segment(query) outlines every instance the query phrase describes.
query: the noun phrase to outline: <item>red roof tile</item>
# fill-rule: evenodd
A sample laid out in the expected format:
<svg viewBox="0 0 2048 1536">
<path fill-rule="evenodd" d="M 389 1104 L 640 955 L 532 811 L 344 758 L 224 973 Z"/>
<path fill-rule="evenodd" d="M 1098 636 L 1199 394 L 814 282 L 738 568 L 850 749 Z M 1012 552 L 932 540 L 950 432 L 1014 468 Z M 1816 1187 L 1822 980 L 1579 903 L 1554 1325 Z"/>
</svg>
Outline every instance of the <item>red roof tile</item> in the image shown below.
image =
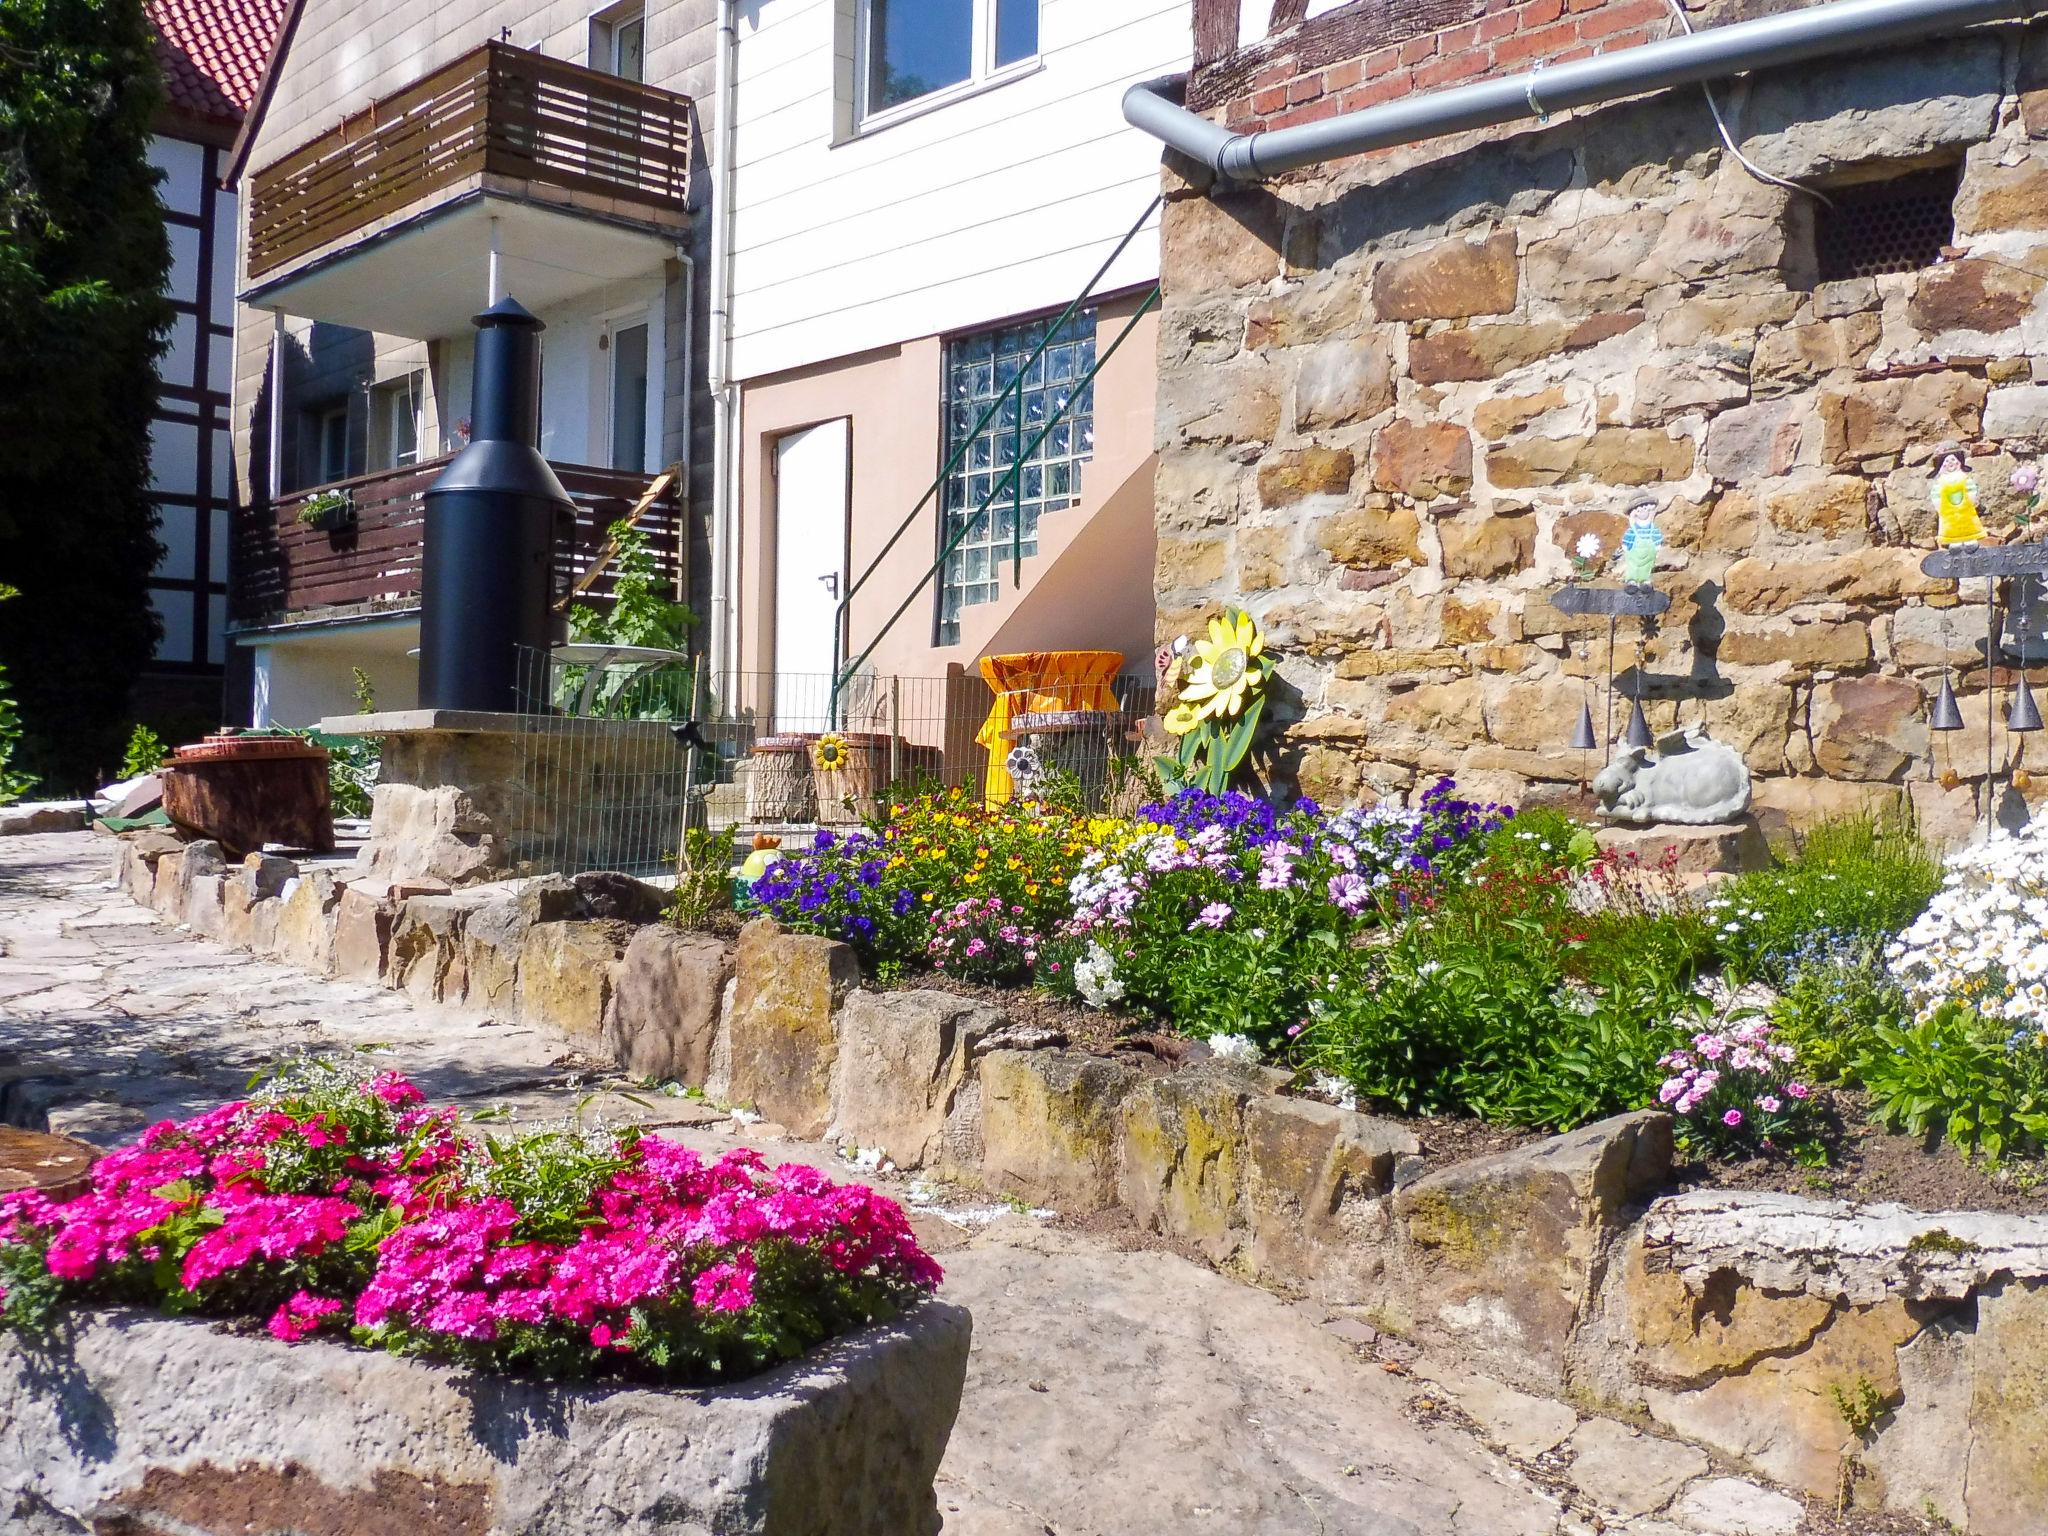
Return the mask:
<svg viewBox="0 0 2048 1536">
<path fill-rule="evenodd" d="M 285 0 L 147 0 L 148 13 L 157 33 L 159 57 L 169 105 L 180 113 L 211 121 L 238 125 L 250 106 L 277 38 Z"/>
</svg>

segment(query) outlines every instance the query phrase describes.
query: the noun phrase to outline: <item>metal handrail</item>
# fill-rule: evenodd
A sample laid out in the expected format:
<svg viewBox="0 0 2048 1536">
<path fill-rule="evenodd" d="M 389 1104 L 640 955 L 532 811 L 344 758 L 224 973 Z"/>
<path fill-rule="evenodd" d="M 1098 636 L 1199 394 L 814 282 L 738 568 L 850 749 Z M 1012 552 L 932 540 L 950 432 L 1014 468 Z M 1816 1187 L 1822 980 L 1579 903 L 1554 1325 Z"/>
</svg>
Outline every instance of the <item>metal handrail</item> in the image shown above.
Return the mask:
<svg viewBox="0 0 2048 1536">
<path fill-rule="evenodd" d="M 958 533 L 941 551 L 938 559 L 857 659 L 842 671 L 840 665 L 849 625 L 852 600 L 879 568 L 928 504 L 940 493 L 972 443 L 1015 390 L 1021 438 L 1022 389 L 1029 370 L 1089 297 L 1163 202 L 1163 195 L 1156 195 L 1071 302 L 1050 322 L 1035 348 L 1020 362 L 1014 379 L 990 401 L 973 426 L 956 445 L 930 485 L 858 577 L 848 584 L 835 607 L 832 626 L 832 717 L 837 720 L 840 692 L 965 536 Z M 1104 352 L 1048 420 L 1032 450 L 1067 413 L 1108 355 Z M 1013 584 L 1021 584 L 1021 518 L 1013 532 Z M 964 527 L 972 528 L 1003 491 L 999 483 Z M 1021 487 L 1018 475 L 1024 456 L 1017 454 L 1005 483 Z M 1123 333 L 1159 298 L 1157 284 Z"/>
<path fill-rule="evenodd" d="M 830 712 L 836 727 L 841 693 L 891 629 L 944 566 L 952 554 L 1022 472 L 1025 459 L 1039 448 L 1055 427 L 1065 420 L 1072 404 L 1089 387 L 1104 365 L 1161 297 L 1160 287 L 1155 283 L 1115 337 L 1077 381 L 1066 402 L 1052 412 L 1004 476 L 942 546 L 937 557 L 861 653 L 842 672 L 835 668 Z"/>
</svg>

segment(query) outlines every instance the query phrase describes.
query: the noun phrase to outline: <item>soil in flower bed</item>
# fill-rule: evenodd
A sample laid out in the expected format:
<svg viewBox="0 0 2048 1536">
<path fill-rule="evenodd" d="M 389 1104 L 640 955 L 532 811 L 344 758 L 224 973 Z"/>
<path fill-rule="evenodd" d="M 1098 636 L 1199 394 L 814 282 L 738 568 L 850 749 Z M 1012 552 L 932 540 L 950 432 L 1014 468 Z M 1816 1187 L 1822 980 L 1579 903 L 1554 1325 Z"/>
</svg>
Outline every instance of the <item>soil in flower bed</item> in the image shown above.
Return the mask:
<svg viewBox="0 0 2048 1536">
<path fill-rule="evenodd" d="M 1951 1143 L 1931 1144 L 1910 1136 L 1885 1131 L 1871 1121 L 1871 1108 L 1862 1095 L 1837 1089 L 1829 1094 L 1822 1108 L 1829 1163 L 1812 1169 L 1786 1157 L 1757 1157 L 1739 1161 L 1703 1160 L 1682 1164 L 1674 1173 L 1681 1187 L 1779 1191 L 1817 1198 L 1896 1203 L 1925 1212 L 1952 1210 L 2034 1215 L 2048 1214 L 2048 1165 L 2010 1158 L 1998 1171 L 1963 1157 Z"/>
</svg>

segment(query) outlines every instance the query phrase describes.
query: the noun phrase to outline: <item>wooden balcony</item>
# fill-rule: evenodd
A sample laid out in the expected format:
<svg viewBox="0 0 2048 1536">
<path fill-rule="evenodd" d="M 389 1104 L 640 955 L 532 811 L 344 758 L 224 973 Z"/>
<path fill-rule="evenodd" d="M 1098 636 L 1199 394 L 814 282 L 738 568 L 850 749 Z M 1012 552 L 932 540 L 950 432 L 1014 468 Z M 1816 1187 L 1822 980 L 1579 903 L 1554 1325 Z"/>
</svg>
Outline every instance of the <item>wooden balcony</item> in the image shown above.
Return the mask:
<svg viewBox="0 0 2048 1536">
<path fill-rule="evenodd" d="M 255 506 L 238 515 L 232 552 L 231 613 L 237 626 L 259 625 L 293 616 L 352 616 L 409 609 L 419 602 L 424 533 L 424 493 L 449 461 L 445 456 L 413 466 L 368 474 L 282 496 L 273 508 Z M 555 594 L 565 595 L 603 547 L 610 524 L 624 516 L 646 491 L 652 475 L 555 462 L 552 467 L 575 503 L 574 519 L 560 528 L 553 557 Z M 638 522 L 664 574 L 678 590 L 685 577 L 687 546 L 678 501 L 671 495 L 650 509 Z M 352 511 L 331 532 L 299 521 L 299 512 L 313 495 L 341 491 Z M 613 594 L 609 567 L 581 600 L 602 606 Z"/>
<path fill-rule="evenodd" d="M 690 98 L 493 41 L 366 109 L 253 175 L 250 193 L 248 270 L 251 279 L 384 220 L 472 178 L 499 178 L 594 196 L 606 203 L 679 213 L 688 207 L 690 152 Z"/>
</svg>

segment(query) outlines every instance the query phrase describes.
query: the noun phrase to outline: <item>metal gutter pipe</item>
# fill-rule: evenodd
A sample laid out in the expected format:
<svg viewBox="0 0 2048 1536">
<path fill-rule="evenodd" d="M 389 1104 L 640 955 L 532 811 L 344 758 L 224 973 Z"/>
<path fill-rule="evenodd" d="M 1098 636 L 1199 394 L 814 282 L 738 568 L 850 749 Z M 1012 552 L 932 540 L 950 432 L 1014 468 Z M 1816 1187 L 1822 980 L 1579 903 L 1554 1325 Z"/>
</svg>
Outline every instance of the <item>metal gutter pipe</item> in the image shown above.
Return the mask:
<svg viewBox="0 0 2048 1536">
<path fill-rule="evenodd" d="M 1256 181 L 1323 161 L 1675 87 L 1714 81 L 1749 70 L 1790 65 L 1849 50 L 1913 42 L 1983 23 L 2021 19 L 2040 10 L 2040 0 L 1834 0 L 1787 13 L 1697 31 L 1613 53 L 1400 100 L 1304 125 L 1262 132 L 1233 133 L 1164 98 L 1161 80 L 1133 85 L 1122 98 L 1125 119 L 1228 181 Z"/>
<path fill-rule="evenodd" d="M 711 571 L 709 657 L 713 677 L 721 680 L 739 669 L 735 595 L 738 584 L 737 538 L 738 468 L 738 392 L 731 375 L 734 276 L 734 213 L 737 71 L 737 0 L 718 0 L 714 95 L 715 101 L 711 254 L 707 383 L 714 410 L 713 484 L 710 542 Z"/>
</svg>

